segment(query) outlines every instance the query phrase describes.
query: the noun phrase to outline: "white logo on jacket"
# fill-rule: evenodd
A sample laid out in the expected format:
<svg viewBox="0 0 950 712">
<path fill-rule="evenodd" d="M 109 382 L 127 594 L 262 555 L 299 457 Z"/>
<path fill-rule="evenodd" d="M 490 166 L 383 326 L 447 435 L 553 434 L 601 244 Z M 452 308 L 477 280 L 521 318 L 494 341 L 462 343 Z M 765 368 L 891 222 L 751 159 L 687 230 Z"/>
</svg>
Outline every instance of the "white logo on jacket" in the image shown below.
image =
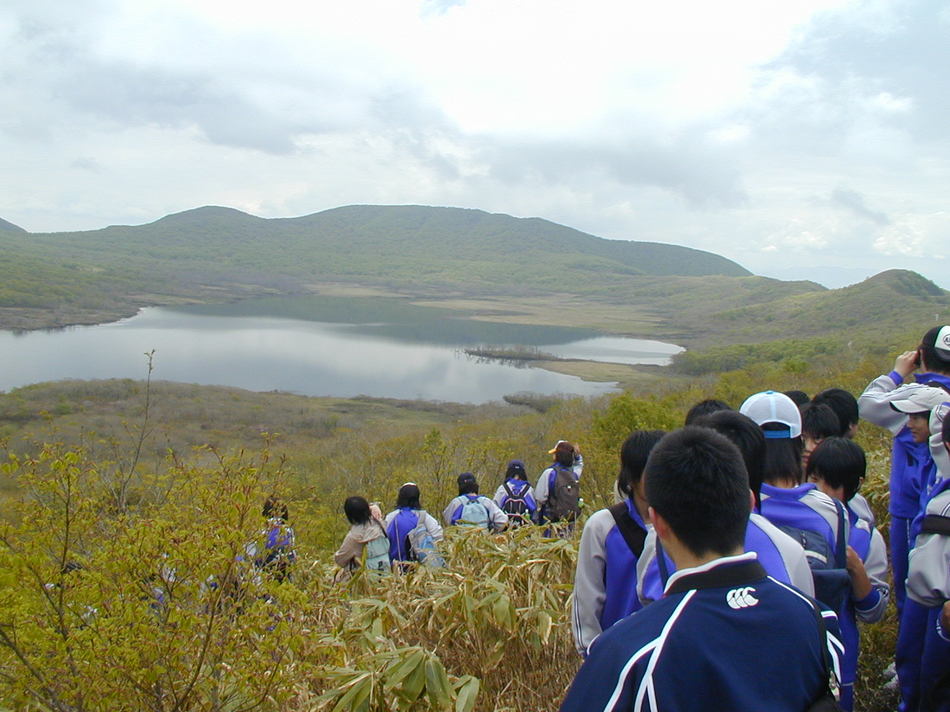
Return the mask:
<svg viewBox="0 0 950 712">
<path fill-rule="evenodd" d="M 734 609 L 741 609 L 755 606 L 760 602 L 754 597 L 755 589 L 751 587 L 744 587 L 731 590 L 726 594 L 726 600 L 729 606 Z"/>
</svg>

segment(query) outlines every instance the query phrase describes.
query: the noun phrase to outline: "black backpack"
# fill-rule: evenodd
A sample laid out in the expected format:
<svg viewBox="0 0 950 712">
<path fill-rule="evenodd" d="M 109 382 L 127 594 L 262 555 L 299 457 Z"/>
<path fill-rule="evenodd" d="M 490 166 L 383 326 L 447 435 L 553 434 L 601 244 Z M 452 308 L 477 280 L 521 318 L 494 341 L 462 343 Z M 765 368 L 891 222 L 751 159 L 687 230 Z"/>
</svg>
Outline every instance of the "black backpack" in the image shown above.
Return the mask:
<svg viewBox="0 0 950 712">
<path fill-rule="evenodd" d="M 562 521 L 574 521 L 580 511 L 579 481 L 572 469 L 554 465 L 554 482 L 550 487 L 545 509 L 545 515 L 548 520 L 553 522 Z"/>
<path fill-rule="evenodd" d="M 503 483 L 503 487 L 507 495 L 502 505 L 501 509 L 508 515 L 509 521 L 509 527 L 514 528 L 530 523 L 530 510 L 525 499 L 529 487 L 525 482 L 515 495 L 507 481 Z"/>
</svg>

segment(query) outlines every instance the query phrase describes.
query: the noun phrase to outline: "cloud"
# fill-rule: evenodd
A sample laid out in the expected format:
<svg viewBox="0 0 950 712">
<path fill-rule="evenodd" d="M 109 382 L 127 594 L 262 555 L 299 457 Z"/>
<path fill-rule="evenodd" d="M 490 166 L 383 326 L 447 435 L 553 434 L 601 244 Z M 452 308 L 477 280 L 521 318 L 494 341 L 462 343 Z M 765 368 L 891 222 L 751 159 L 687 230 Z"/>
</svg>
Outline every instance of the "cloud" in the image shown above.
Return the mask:
<svg viewBox="0 0 950 712">
<path fill-rule="evenodd" d="M 831 198 L 832 204 L 839 206 L 850 211 L 855 215 L 868 220 L 878 225 L 883 226 L 889 225 L 891 221 L 886 214 L 876 211 L 871 210 L 866 206 L 864 197 L 858 192 L 844 188 L 836 188 L 832 193 Z"/>
</svg>

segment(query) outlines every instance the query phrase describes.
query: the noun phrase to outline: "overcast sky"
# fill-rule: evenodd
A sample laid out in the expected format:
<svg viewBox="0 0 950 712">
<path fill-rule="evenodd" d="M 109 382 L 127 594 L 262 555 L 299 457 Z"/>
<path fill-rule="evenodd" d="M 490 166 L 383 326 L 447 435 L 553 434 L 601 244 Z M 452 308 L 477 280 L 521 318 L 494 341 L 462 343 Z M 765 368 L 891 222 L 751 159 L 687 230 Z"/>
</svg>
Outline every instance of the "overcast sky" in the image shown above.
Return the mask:
<svg viewBox="0 0 950 712">
<path fill-rule="evenodd" d="M 201 205 L 226 205 L 263 217 L 294 217 L 348 204 L 418 204 L 477 208 L 524 217 L 538 216 L 606 238 L 661 241 L 718 252 L 758 274 L 842 286 L 892 267 L 914 269 L 950 289 L 950 11 L 943 1 L 863 2 L 788 0 L 625 2 L 618 0 L 325 0 L 250 2 L 242 0 L 3 0 L 0 11 L 0 217 L 33 232 L 94 229 L 113 224 L 140 224 Z"/>
</svg>

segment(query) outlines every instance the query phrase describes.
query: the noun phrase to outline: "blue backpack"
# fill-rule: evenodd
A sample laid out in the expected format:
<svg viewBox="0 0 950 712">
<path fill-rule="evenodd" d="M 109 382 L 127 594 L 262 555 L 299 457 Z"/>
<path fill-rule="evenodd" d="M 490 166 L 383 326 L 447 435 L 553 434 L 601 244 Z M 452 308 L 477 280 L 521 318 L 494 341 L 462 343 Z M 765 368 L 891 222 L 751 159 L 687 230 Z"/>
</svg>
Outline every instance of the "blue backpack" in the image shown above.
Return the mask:
<svg viewBox="0 0 950 712">
<path fill-rule="evenodd" d="M 469 526 L 480 528 L 489 529 L 491 525 L 489 511 L 486 505 L 481 502 L 481 496 L 474 494 L 466 494 L 464 502 L 456 508 L 451 518 L 450 523 L 454 525 Z"/>
<path fill-rule="evenodd" d="M 387 533 L 390 544 L 389 552 L 391 561 L 417 561 L 428 566 L 441 567 L 445 565 L 445 561 L 438 551 L 435 541 L 424 525 L 424 512 L 413 510 L 409 508 L 400 508 L 397 516 L 393 518 L 388 528 Z"/>
</svg>

